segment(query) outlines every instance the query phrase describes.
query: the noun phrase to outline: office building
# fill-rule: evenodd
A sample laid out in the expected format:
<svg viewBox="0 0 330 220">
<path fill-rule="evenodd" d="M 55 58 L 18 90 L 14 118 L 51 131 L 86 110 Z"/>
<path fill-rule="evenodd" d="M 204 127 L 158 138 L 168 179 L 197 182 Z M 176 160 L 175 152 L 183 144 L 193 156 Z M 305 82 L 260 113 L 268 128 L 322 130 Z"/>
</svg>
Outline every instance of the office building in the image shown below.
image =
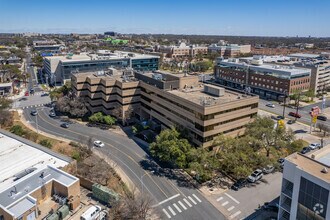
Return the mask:
<svg viewBox="0 0 330 220">
<path fill-rule="evenodd" d="M 48 53 L 57 54 L 61 52 L 65 47 L 64 45 L 60 44 L 53 40 L 40 40 L 36 41 L 33 41 L 33 48 L 37 51 L 43 53 Z"/>
<path fill-rule="evenodd" d="M 308 220 L 312 219 L 319 220 L 325 220 L 330 219 L 330 203 L 329 199 L 330 181 L 330 150 L 329 145 L 319 150 L 309 153 L 309 155 L 297 153 L 292 154 L 285 159 L 283 172 L 282 183 L 280 198 L 278 218 L 280 220 Z"/>
<path fill-rule="evenodd" d="M 209 46 L 208 47 L 208 52 L 211 53 L 216 53 L 220 55 L 222 57 L 227 58 L 236 57 L 240 55 L 250 53 L 251 51 L 251 45 L 246 45 L 230 44 L 226 44 L 223 42 L 219 44 L 212 44 Z"/>
<path fill-rule="evenodd" d="M 300 53 L 296 54 L 291 54 L 287 56 L 291 58 L 292 62 L 293 60 L 293 65 L 300 67 L 307 68 L 311 70 L 311 77 L 310 88 L 314 90 L 316 95 L 317 94 L 321 94 L 325 92 L 330 88 L 329 83 L 330 85 L 330 61 L 329 57 L 324 54 L 305 54 Z"/>
<path fill-rule="evenodd" d="M 206 46 L 194 45 L 186 45 L 186 43 L 179 43 L 181 44 L 177 46 L 171 45 L 173 46 L 158 46 L 155 51 L 166 54 L 166 57 L 173 58 L 183 58 L 194 57 L 199 54 L 205 55 L 206 54 L 207 54 L 208 49 Z"/>
<path fill-rule="evenodd" d="M 119 119 L 125 121 L 126 114 L 133 114 L 142 121 L 150 120 L 160 125 L 164 128 L 175 126 L 186 128 L 189 134 L 191 142 L 198 146 L 208 147 L 213 145 L 213 140 L 217 135 L 222 134 L 233 136 L 243 135 L 245 129 L 245 125 L 250 122 L 257 113 L 258 107 L 258 97 L 253 95 L 247 95 L 215 85 L 205 84 L 200 81 L 198 76 L 192 75 L 174 74 L 163 72 L 148 72 L 134 71 L 134 74 L 128 70 L 115 72 L 114 70 L 106 73 L 77 73 L 72 75 L 72 86 L 76 95 L 87 99 L 88 107 L 92 112 L 102 111 L 106 114 L 118 115 L 119 108 Z"/>
<path fill-rule="evenodd" d="M 8 220 L 12 220 L 29 219 L 27 220 L 42 219 L 48 215 L 51 210 L 55 211 L 62 206 L 66 205 L 68 209 L 74 210 L 77 209 L 80 203 L 80 184 L 79 179 L 59 169 L 71 164 L 72 159 L 54 152 L 44 147 L 12 134 L 6 131 L 0 130 L 1 154 L 0 191 L 0 219 Z"/>
<path fill-rule="evenodd" d="M 100 50 L 94 54 L 81 54 L 77 55 L 73 54 L 68 54 L 65 56 L 59 56 L 45 57 L 43 63 L 44 71 L 50 79 L 51 83 L 58 82 L 56 83 L 61 83 L 66 80 L 70 80 L 72 73 L 77 72 L 102 71 L 101 70 L 105 71 L 109 68 L 115 67 L 118 68 L 124 68 L 128 67 L 132 68 L 136 70 L 145 71 L 149 71 L 158 70 L 159 56 L 155 56 L 151 55 L 117 51 L 113 52 L 105 50 Z"/>
<path fill-rule="evenodd" d="M 277 100 L 282 99 L 284 94 L 288 95 L 302 91 L 307 91 L 310 87 L 310 80 L 311 70 L 307 68 L 302 68 L 285 65 L 273 64 L 266 64 L 258 55 L 249 60 L 232 59 L 217 60 L 217 64 L 215 68 L 215 75 L 216 81 L 222 85 L 243 90 L 243 89 L 247 89 L 253 93 L 265 98 Z"/>
</svg>

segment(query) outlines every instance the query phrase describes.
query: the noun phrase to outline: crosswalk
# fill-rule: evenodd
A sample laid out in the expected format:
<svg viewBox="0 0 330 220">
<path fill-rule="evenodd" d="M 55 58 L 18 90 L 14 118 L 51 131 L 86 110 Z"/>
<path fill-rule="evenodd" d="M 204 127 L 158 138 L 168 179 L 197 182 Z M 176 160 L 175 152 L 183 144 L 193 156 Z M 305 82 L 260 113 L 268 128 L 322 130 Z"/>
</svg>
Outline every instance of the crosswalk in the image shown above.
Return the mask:
<svg viewBox="0 0 330 220">
<path fill-rule="evenodd" d="M 165 214 L 168 219 L 170 219 L 178 214 L 183 212 L 187 210 L 195 205 L 199 205 L 197 204 L 202 202 L 202 201 L 199 197 L 194 194 L 191 195 L 186 198 L 184 198 L 181 200 L 174 202 L 166 207 L 162 209 L 163 213 Z"/>
<path fill-rule="evenodd" d="M 227 210 L 229 214 L 228 213 L 229 218 L 227 218 L 231 220 L 238 219 L 242 219 L 242 216 L 239 216 L 243 213 L 236 207 L 240 202 L 234 198 L 230 195 L 226 193 L 225 193 L 220 197 L 215 200 L 223 207 L 223 208 Z"/>
<path fill-rule="evenodd" d="M 22 107 L 22 109 L 34 108 L 39 107 L 40 107 L 51 104 L 52 103 L 42 103 L 44 104 L 39 104 L 27 106 Z"/>
</svg>

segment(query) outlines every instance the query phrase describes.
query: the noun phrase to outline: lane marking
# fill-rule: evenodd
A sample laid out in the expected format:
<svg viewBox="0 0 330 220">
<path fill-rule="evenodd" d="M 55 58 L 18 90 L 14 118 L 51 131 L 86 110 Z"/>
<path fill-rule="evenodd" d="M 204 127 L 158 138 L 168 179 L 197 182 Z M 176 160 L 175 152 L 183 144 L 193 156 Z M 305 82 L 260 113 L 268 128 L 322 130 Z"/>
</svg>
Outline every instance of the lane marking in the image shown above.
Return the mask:
<svg viewBox="0 0 330 220">
<path fill-rule="evenodd" d="M 174 217 L 176 214 L 173 209 L 169 206 L 168 207 L 168 208 Z"/>
<path fill-rule="evenodd" d="M 202 202 L 195 194 L 191 194 L 197 199 L 197 201 L 201 203 Z"/>
<path fill-rule="evenodd" d="M 186 206 L 180 201 L 177 202 L 182 206 L 184 210 L 187 210 Z"/>
<path fill-rule="evenodd" d="M 220 198 L 216 199 L 217 202 L 221 201 L 223 198 L 224 197 L 218 197 Z"/>
<path fill-rule="evenodd" d="M 224 193 L 224 194 L 238 204 L 239 204 L 241 203 L 230 195 L 226 193 Z"/>
<path fill-rule="evenodd" d="M 181 213 L 182 212 L 180 208 L 178 207 L 176 203 L 173 203 L 173 206 Z"/>
<path fill-rule="evenodd" d="M 186 204 L 190 207 L 192 207 L 192 205 L 188 202 L 186 198 L 183 199 Z"/>
<path fill-rule="evenodd" d="M 225 206 L 230 202 L 226 201 L 220 205 Z"/>
<path fill-rule="evenodd" d="M 188 197 L 196 206 L 197 203 L 189 196 Z"/>
<path fill-rule="evenodd" d="M 235 207 L 236 206 L 232 206 L 226 210 L 230 211 L 233 210 Z"/>
<path fill-rule="evenodd" d="M 153 206 L 154 207 L 158 206 L 171 200 L 179 196 L 180 196 L 180 194 L 176 194 L 176 195 L 170 197 L 158 203 L 157 205 Z"/>
<path fill-rule="evenodd" d="M 162 209 L 162 210 L 170 220 L 171 217 L 165 209 Z"/>
<path fill-rule="evenodd" d="M 229 217 L 231 218 L 229 219 L 232 219 L 239 215 L 241 212 L 242 211 L 238 211 Z"/>
</svg>

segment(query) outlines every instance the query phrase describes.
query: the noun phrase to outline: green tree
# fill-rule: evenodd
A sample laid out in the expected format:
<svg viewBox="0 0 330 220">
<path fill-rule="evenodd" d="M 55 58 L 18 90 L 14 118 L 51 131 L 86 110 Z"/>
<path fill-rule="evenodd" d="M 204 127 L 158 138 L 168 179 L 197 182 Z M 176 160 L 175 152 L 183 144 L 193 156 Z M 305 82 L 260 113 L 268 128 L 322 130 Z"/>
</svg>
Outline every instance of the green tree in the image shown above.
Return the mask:
<svg viewBox="0 0 330 220">
<path fill-rule="evenodd" d="M 312 100 L 310 101 L 314 101 L 315 95 L 316 97 L 314 89 L 310 89 L 304 94 Z"/>
<path fill-rule="evenodd" d="M 157 136 L 156 141 L 150 144 L 150 152 L 152 156 L 156 157 L 159 161 L 164 162 L 174 167 L 185 168 L 187 165 L 187 161 L 186 154 L 190 151 L 192 147 L 186 139 L 181 138 L 179 132 L 174 128 L 164 130 Z"/>
<path fill-rule="evenodd" d="M 115 124 L 116 123 L 116 119 L 115 118 L 110 116 L 111 115 L 105 115 L 107 116 L 103 116 L 103 123 L 104 123 L 111 126 Z"/>
<path fill-rule="evenodd" d="M 103 121 L 103 116 L 102 112 L 99 112 L 95 113 L 89 117 L 89 121 L 91 122 L 98 123 L 102 123 Z"/>
<path fill-rule="evenodd" d="M 301 151 L 303 147 L 307 146 L 308 144 L 307 142 L 301 139 L 297 139 L 299 140 L 294 140 L 291 144 L 290 142 L 290 146 L 289 144 L 287 148 L 289 154 L 290 154 Z"/>
</svg>

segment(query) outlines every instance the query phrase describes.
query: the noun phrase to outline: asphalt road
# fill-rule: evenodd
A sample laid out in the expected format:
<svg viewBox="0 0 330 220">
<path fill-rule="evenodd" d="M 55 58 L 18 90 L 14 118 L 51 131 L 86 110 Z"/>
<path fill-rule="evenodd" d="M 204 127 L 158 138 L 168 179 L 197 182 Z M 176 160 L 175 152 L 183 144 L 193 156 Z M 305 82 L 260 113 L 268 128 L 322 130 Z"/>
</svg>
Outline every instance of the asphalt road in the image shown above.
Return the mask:
<svg viewBox="0 0 330 220">
<path fill-rule="evenodd" d="M 49 109 L 46 107 L 40 107 L 38 116 L 30 116 L 30 109 L 23 109 L 24 116 L 29 122 L 33 126 L 44 132 L 69 139 L 81 143 L 88 143 L 90 138 L 94 140 L 100 140 L 105 143 L 105 147 L 95 149 L 110 157 L 126 174 L 140 191 L 148 194 L 153 200 L 153 205 L 157 207 L 162 219 L 188 219 L 193 220 L 208 219 L 212 220 L 221 219 L 226 219 L 212 204 L 208 202 L 198 190 L 191 186 L 185 181 L 180 180 L 180 175 L 175 175 L 169 174 L 165 176 L 159 175 L 164 172 L 154 168 L 151 171 L 145 168 L 150 164 L 149 158 L 142 146 L 138 145 L 135 141 L 122 135 L 119 135 L 109 131 L 102 130 L 98 128 L 94 128 L 79 124 L 71 124 L 68 129 L 60 127 L 61 120 L 48 117 Z"/>
</svg>

